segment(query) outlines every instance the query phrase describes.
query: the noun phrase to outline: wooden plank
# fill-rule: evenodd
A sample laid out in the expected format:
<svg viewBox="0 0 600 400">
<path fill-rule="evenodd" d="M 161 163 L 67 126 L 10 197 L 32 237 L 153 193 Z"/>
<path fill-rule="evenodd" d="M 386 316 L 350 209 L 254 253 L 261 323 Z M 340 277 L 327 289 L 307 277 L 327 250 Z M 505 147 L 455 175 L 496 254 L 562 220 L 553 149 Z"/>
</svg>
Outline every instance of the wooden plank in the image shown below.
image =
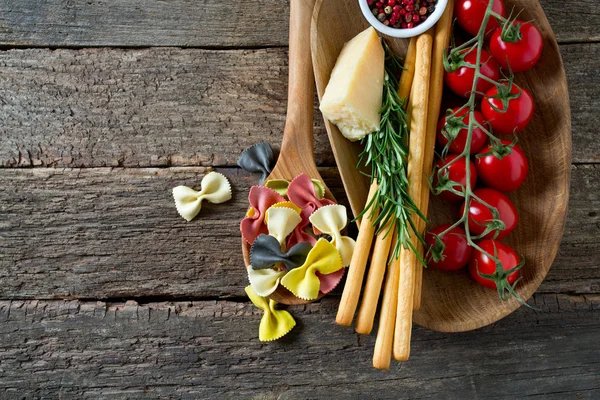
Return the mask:
<svg viewBox="0 0 600 400">
<path fill-rule="evenodd" d="M 374 336 L 361 336 L 334 323 L 337 300 L 326 298 L 317 304 L 290 308 L 299 325 L 278 343 L 259 343 L 257 337 L 260 314 L 250 303 L 220 301 L 137 304 L 134 300 L 124 303 L 41 301 L 0 301 L 0 353 L 3 359 L 0 376 L 0 398 L 55 398 L 57 393 L 63 398 L 141 399 L 172 398 L 184 399 L 217 398 L 295 399 L 300 398 L 354 399 L 375 397 L 382 399 L 415 398 L 463 398 L 507 399 L 528 397 L 593 399 L 600 396 L 597 334 L 600 329 L 600 296 L 536 295 L 533 302 L 541 311 L 522 308 L 494 325 L 473 332 L 442 334 L 417 327 L 413 331 L 412 360 L 402 365 L 394 362 L 390 371 L 383 373 L 370 367 Z"/>
<path fill-rule="evenodd" d="M 103 49 L 69 50 L 14 50 L 0 53 L 0 165 L 8 166 L 66 166 L 70 167 L 119 166 L 145 166 L 234 165 L 242 149 L 265 139 L 277 146 L 281 141 L 286 111 L 287 85 L 287 49 L 221 51 L 166 49 L 134 50 Z M 322 123 L 318 120 L 316 131 L 317 162 L 332 165 L 334 161 Z"/>
<path fill-rule="evenodd" d="M 163 1 L 125 0 L 111 2 L 75 0 L 4 0 L 0 6 L 0 46 L 58 47 L 125 46 L 141 47 L 148 46 L 208 47 L 233 46 L 287 46 L 288 2 L 265 0 L 254 2 L 236 0 L 225 3 L 214 0 L 198 2 L 183 0 Z M 563 0 L 540 0 L 559 41 L 577 42 L 595 40 L 600 40 L 600 29 L 597 23 L 598 13 L 597 3 L 593 0 L 581 0 L 569 5 L 567 10 Z"/>
<path fill-rule="evenodd" d="M 56 50 L 29 49 L 0 52 L 0 164 L 7 167 L 24 166 L 96 167 L 101 166 L 188 166 L 233 165 L 241 151 L 248 146 L 264 139 L 276 146 L 280 143 L 284 124 L 287 84 L 287 51 L 283 49 L 221 51 L 168 49 L 112 49 Z M 595 138 L 600 116 L 594 111 L 600 107 L 600 75 L 592 72 L 600 69 L 600 45 L 563 45 L 563 52 L 570 88 L 573 124 L 573 158 L 575 162 L 600 162 L 600 144 Z M 319 110 L 315 109 L 315 144 L 316 160 L 319 165 L 335 165 Z"/>
<path fill-rule="evenodd" d="M 206 204 L 197 219 L 187 224 L 176 212 L 170 190 L 181 183 L 197 189 L 205 169 L 193 167 L 156 169 L 136 168 L 53 169 L 49 168 L 17 169 L 0 169 L 0 257 L 0 299 L 17 298 L 109 298 L 151 296 L 213 297 L 218 296 L 242 296 L 247 280 L 241 255 L 239 223 L 247 206 L 247 192 L 257 178 L 237 169 L 217 169 L 231 180 L 234 196 L 230 202 L 218 205 Z M 600 268 L 598 264 L 600 225 L 600 165 L 573 166 L 571 201 L 564 238 L 554 265 L 539 291 L 554 293 L 600 293 Z M 320 170 L 337 199 L 345 199 L 337 171 L 333 168 L 325 168 Z"/>
<path fill-rule="evenodd" d="M 3 0 L 0 10 L 0 45 L 7 46 L 52 47 L 95 47 L 99 46 L 132 47 L 160 46 L 198 47 L 247 46 L 287 46 L 288 14 L 288 3 L 271 0 L 252 1 L 236 0 L 224 3 L 217 0 L 195 1 L 184 0 L 162 1 L 128 0 L 111 1 L 57 0 L 41 1 L 35 0 Z"/>
<path fill-rule="evenodd" d="M 600 116 L 597 111 L 600 106 L 600 76 L 597 72 L 600 68 L 600 44 L 585 44 L 581 45 L 562 45 L 560 49 L 566 71 L 571 109 L 571 114 L 573 142 L 573 162 L 600 162 L 600 147 L 597 140 L 597 128 L 600 124 Z M 593 57 L 589 60 L 587 56 Z"/>
</svg>

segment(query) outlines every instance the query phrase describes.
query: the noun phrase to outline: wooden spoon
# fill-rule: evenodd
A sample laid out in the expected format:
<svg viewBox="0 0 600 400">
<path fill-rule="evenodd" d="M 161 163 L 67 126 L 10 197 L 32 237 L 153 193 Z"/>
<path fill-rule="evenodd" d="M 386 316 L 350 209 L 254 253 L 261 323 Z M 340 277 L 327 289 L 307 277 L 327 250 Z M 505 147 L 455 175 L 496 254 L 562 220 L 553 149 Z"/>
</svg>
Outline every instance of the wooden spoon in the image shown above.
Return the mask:
<svg viewBox="0 0 600 400">
<path fill-rule="evenodd" d="M 313 118 L 314 80 L 310 49 L 310 29 L 314 0 L 291 0 L 289 42 L 289 66 L 287 114 L 281 150 L 276 164 L 267 180 L 274 179 L 285 179 L 290 180 L 303 173 L 314 179 L 323 180 L 317 169 L 313 153 Z M 276 291 L 268 297 L 280 303 L 290 305 L 297 304 L 304 304 L 312 302 L 298 298 L 279 284 Z M 245 264 L 250 266 L 249 253 L 249 246 L 242 238 L 242 248 Z M 336 201 L 329 189 L 325 185 L 325 198 Z M 320 293 L 318 298 L 322 297 L 324 293 Z"/>
</svg>

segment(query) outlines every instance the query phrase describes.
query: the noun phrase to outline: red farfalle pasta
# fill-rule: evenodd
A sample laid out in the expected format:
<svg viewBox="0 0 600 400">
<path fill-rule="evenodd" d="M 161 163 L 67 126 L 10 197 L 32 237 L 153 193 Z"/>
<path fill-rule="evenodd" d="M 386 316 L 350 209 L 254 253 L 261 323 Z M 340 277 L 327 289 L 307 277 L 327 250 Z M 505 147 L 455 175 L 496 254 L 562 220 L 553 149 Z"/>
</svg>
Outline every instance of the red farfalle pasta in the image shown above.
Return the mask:
<svg viewBox="0 0 600 400">
<path fill-rule="evenodd" d="M 314 237 L 305 232 L 305 228 L 310 224 L 309 217 L 315 210 L 323 206 L 337 204 L 334 202 L 324 198 L 319 198 L 315 192 L 313 183 L 309 177 L 305 174 L 300 174 L 291 181 L 287 189 L 287 196 L 292 202 L 302 209 L 301 216 L 302 220 L 295 229 L 290 236 L 287 244 L 289 248 L 297 243 L 307 241 L 314 245 L 317 241 Z"/>
<path fill-rule="evenodd" d="M 268 230 L 267 226 L 264 222 L 265 215 L 268 208 L 277 203 L 285 201 L 285 199 L 279 194 L 273 190 L 263 186 L 253 186 L 250 190 L 248 199 L 251 207 L 248 213 L 248 216 L 243 219 L 240 224 L 240 230 L 244 240 L 251 245 L 259 234 L 268 234 Z"/>
<path fill-rule="evenodd" d="M 302 221 L 292 232 L 289 236 L 287 242 L 287 248 L 291 248 L 297 244 L 304 242 L 309 242 L 313 247 L 316 243 L 317 239 L 313 236 L 307 233 L 304 229 L 308 225 Z"/>
<path fill-rule="evenodd" d="M 333 290 L 339 283 L 343 277 L 346 270 L 346 268 L 343 268 L 330 274 L 322 274 L 318 272 L 316 274 L 320 281 L 320 290 L 322 293 L 326 294 Z"/>
</svg>

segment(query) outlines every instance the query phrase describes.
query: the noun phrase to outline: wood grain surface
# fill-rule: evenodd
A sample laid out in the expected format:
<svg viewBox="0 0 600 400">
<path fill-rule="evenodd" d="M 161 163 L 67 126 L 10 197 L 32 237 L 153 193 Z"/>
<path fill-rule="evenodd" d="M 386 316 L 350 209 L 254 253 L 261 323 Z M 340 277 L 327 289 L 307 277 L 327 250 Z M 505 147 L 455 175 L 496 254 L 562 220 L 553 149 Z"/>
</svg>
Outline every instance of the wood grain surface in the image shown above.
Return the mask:
<svg viewBox="0 0 600 400">
<path fill-rule="evenodd" d="M 0 164 L 6 167 L 24 166 L 77 167 L 122 166 L 128 167 L 233 165 L 243 149 L 264 139 L 278 147 L 281 142 L 285 118 L 287 82 L 287 50 L 278 49 L 213 51 L 209 50 L 156 49 L 13 50 L 0 52 Z M 600 47 L 591 43 L 562 46 L 572 106 L 573 140 L 573 162 L 600 162 L 600 145 L 596 138 L 600 117 L 600 73 Z M 318 165 L 335 165 L 320 112 L 315 107 L 315 159 Z"/>
<path fill-rule="evenodd" d="M 217 0 L 193 1 L 187 0 L 153 1 L 137 0 L 4 0 L 0 5 L 0 46 L 52 47 L 129 46 L 226 47 L 287 46 L 288 8 L 289 1 L 261 0 L 252 2 L 241 0 L 224 2 Z M 567 9 L 564 0 L 540 0 L 560 42 L 575 42 L 600 40 L 600 26 L 596 23 L 599 15 L 595 0 L 581 0 L 569 2 Z"/>
<path fill-rule="evenodd" d="M 171 188 L 181 184 L 196 188 L 206 169 L 191 168 L 168 168 L 10 169 L 0 170 L 0 213 L 0 276 L 2 298 L 54 299 L 59 298 L 133 298 L 139 296 L 209 297 L 244 296 L 243 289 L 247 281 L 239 248 L 239 223 L 247 206 L 247 193 L 258 178 L 234 168 L 216 169 L 228 177 L 233 187 L 233 200 L 219 205 L 206 204 L 197 218 L 188 224 L 177 214 L 171 195 Z M 553 268 L 540 290 L 555 293 L 600 293 L 600 268 L 598 264 L 600 225 L 600 165 L 582 165 L 573 167 L 571 201 L 564 238 Z M 336 198 L 345 199 L 337 170 L 325 167 L 320 171 Z M 224 248 L 236 251 L 214 250 Z"/>
<path fill-rule="evenodd" d="M 412 362 L 382 375 L 369 366 L 374 337 L 360 337 L 334 324 L 339 293 L 318 303 L 289 309 L 300 323 L 287 339 L 267 345 L 256 340 L 260 315 L 243 296 L 238 224 L 245 208 L 248 189 L 258 178 L 231 167 L 243 148 L 262 140 L 280 144 L 286 112 L 288 1 L 227 2 L 239 12 L 231 14 L 220 1 L 70 0 L 5 0 L 0 3 L 0 166 L 0 325 L 0 399 L 49 398 L 76 399 L 207 399 L 392 398 L 508 399 L 534 397 L 548 399 L 599 399 L 600 253 L 600 148 L 597 140 L 600 100 L 600 25 L 596 24 L 600 8 L 593 0 L 566 3 L 560 0 L 540 1 L 559 40 L 567 74 L 572 112 L 573 144 L 572 185 L 565 234 L 552 270 L 531 301 L 542 311 L 519 310 L 496 324 L 474 332 L 448 335 L 415 327 Z M 201 216 L 188 224 L 176 214 L 169 191 L 178 183 L 197 187 L 207 168 L 215 167 L 232 181 L 235 196 L 229 203 L 203 206 Z M 319 112 L 315 113 L 315 159 L 320 166 L 335 165 Z M 340 179 L 333 168 L 319 169 L 336 198 L 344 202 Z"/>
<path fill-rule="evenodd" d="M 536 397 L 546 399 L 596 399 L 600 394 L 597 377 L 600 350 L 598 343 L 600 296 L 536 295 L 532 302 L 540 311 L 521 309 L 494 325 L 477 331 L 450 335 L 415 327 L 412 362 L 401 366 L 395 363 L 387 374 L 371 368 L 370 363 L 374 337 L 358 335 L 335 324 L 336 299 L 325 298 L 319 303 L 293 308 L 298 325 L 282 340 L 268 345 L 255 340 L 260 313 L 248 303 L 217 301 L 139 304 L 133 301 L 125 303 L 42 301 L 0 301 L 0 353 L 3 357 L 1 396 L 17 398 L 17 393 L 30 393 L 32 398 L 74 398 L 131 399 L 322 399 L 382 399 L 415 398 L 474 399 L 507 399 Z"/>
</svg>

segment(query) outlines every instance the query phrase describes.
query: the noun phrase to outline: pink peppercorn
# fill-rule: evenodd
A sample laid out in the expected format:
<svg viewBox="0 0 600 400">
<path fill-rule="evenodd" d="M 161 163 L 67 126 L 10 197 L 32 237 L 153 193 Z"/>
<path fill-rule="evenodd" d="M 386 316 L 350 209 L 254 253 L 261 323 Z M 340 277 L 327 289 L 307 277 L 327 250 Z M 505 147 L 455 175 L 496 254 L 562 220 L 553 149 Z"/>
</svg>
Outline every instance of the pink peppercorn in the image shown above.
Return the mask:
<svg viewBox="0 0 600 400">
<path fill-rule="evenodd" d="M 437 0 L 366 0 L 367 4 L 375 17 L 382 23 L 387 26 L 395 28 L 409 29 L 414 27 L 425 21 L 434 10 Z"/>
</svg>

